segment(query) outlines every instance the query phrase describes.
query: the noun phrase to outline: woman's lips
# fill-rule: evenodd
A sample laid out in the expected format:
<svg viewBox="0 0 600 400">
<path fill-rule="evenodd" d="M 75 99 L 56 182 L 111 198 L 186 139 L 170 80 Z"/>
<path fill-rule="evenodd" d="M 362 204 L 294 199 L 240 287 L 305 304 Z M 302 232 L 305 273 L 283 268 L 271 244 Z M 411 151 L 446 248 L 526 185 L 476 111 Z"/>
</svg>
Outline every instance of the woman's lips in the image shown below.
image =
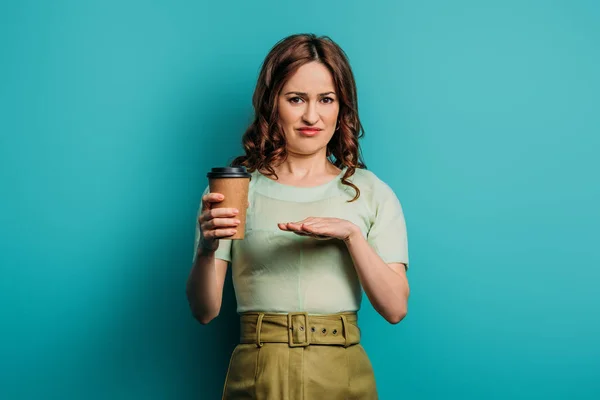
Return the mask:
<svg viewBox="0 0 600 400">
<path fill-rule="evenodd" d="M 314 136 L 320 132 L 322 130 L 318 128 L 301 128 L 297 130 L 302 134 L 306 136 Z"/>
</svg>

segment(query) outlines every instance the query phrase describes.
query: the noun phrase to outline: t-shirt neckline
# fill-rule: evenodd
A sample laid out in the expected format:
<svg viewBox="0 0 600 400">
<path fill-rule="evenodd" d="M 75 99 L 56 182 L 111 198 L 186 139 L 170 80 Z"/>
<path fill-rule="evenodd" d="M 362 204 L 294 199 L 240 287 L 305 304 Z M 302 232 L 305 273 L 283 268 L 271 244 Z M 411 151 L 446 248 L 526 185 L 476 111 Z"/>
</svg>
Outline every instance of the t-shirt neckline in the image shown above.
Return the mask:
<svg viewBox="0 0 600 400">
<path fill-rule="evenodd" d="M 336 187 L 341 182 L 341 178 L 346 171 L 346 167 L 343 167 L 338 175 L 329 181 L 316 186 L 305 187 L 283 184 L 264 175 L 257 170 L 255 171 L 258 178 L 255 187 L 258 192 L 273 198 L 276 198 L 281 200 L 302 202 L 319 200 L 329 196 L 332 188 Z"/>
</svg>

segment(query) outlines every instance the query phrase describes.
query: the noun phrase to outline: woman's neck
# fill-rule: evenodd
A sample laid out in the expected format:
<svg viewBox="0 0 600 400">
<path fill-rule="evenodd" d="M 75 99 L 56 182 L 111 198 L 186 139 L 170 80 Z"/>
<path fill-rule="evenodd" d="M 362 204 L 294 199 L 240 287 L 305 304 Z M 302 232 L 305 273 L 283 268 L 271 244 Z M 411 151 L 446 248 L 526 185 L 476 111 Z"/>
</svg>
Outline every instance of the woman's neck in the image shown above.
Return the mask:
<svg viewBox="0 0 600 400">
<path fill-rule="evenodd" d="M 333 176 L 337 176 L 341 170 L 336 167 L 325 157 L 304 157 L 288 154 L 287 159 L 280 165 L 273 168 L 278 177 L 278 181 L 285 183 L 305 183 L 312 182 L 318 184 L 329 179 Z"/>
</svg>

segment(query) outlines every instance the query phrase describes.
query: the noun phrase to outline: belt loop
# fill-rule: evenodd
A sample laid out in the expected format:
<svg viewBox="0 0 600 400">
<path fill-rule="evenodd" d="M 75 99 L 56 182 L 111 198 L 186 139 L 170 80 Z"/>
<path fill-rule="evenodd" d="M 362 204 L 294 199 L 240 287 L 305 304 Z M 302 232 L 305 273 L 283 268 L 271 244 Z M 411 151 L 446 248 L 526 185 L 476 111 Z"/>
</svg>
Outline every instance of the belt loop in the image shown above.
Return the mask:
<svg viewBox="0 0 600 400">
<path fill-rule="evenodd" d="M 347 323 L 348 325 L 347 319 L 345 315 L 341 315 L 342 325 L 343 334 L 345 339 L 344 347 L 346 348 L 349 347 L 350 343 L 349 335 L 348 334 Z"/>
<path fill-rule="evenodd" d="M 256 343 L 257 347 L 262 347 L 263 345 L 263 343 L 261 343 L 261 338 L 262 322 L 264 317 L 264 313 L 259 313 L 257 322 L 256 331 Z"/>
</svg>

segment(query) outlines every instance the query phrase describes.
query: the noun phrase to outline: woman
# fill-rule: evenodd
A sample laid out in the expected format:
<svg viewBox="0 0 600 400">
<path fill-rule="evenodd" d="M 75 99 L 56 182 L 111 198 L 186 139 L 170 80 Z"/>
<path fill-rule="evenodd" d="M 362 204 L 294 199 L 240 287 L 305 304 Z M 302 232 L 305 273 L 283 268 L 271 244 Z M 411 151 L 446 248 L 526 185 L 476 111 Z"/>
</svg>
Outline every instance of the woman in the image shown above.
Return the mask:
<svg viewBox="0 0 600 400">
<path fill-rule="evenodd" d="M 408 259 L 406 229 L 401 206 L 393 191 L 364 166 L 361 160 L 358 140 L 363 133 L 357 109 L 356 85 L 346 55 L 330 38 L 311 35 L 293 35 L 277 43 L 264 60 L 253 99 L 255 118 L 243 137 L 245 155 L 234 160 L 232 166 L 245 166 L 252 175 L 244 240 L 227 240 L 236 231 L 238 210 L 217 208 L 224 195 L 205 191 L 198 217 L 194 263 L 189 277 L 187 289 L 191 310 L 201 323 L 206 324 L 219 314 L 227 265 L 231 262 L 233 280 L 241 321 L 241 341 L 232 354 L 223 392 L 223 399 L 295 400 L 300 399 L 377 399 L 377 391 L 371 363 L 361 344 L 356 313 L 360 307 L 362 287 L 376 310 L 390 323 L 397 323 L 406 315 L 409 290 L 406 274 Z"/>
</svg>

